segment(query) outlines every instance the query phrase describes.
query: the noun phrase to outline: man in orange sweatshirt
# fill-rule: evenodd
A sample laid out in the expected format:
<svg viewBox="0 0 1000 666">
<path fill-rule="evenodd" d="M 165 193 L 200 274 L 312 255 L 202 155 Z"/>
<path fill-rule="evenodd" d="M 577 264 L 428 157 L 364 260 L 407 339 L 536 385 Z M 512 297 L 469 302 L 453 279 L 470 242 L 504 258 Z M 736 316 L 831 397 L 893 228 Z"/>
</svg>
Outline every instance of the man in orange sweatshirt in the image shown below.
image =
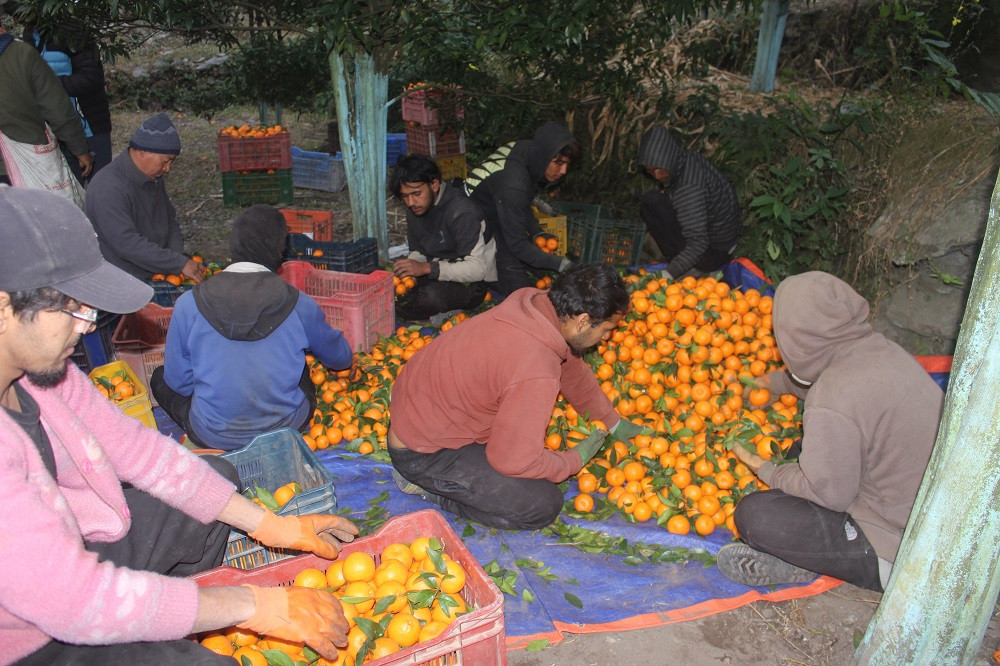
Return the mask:
<svg viewBox="0 0 1000 666">
<path fill-rule="evenodd" d="M 611 438 L 625 440 L 637 435 L 641 428 L 619 417 L 582 357 L 589 348 L 610 337 L 629 308 L 629 297 L 623 281 L 610 265 L 577 265 L 559 276 L 548 291 L 528 287 L 515 291 L 503 303 L 447 331 L 408 362 L 395 382 L 391 400 L 392 420 L 387 438 L 397 484 L 406 492 L 420 494 L 449 512 L 501 529 L 538 529 L 551 523 L 561 511 L 563 496 L 556 484 L 577 473 L 602 447 L 608 433 L 600 429 L 569 451 L 548 450 L 543 442 L 554 402 L 560 393 L 581 413 L 610 425 Z"/>
</svg>

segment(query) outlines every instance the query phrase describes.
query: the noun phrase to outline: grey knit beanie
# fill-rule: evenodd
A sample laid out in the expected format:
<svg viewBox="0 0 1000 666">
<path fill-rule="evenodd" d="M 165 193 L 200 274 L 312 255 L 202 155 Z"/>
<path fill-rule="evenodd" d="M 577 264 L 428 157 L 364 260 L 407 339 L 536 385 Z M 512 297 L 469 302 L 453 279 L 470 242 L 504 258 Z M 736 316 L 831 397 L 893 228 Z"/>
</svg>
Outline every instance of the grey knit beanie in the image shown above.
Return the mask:
<svg viewBox="0 0 1000 666">
<path fill-rule="evenodd" d="M 179 154 L 181 147 L 179 135 L 175 127 L 166 113 L 161 112 L 143 122 L 133 135 L 129 143 L 130 147 L 138 150 L 160 154 L 175 155 Z"/>
</svg>

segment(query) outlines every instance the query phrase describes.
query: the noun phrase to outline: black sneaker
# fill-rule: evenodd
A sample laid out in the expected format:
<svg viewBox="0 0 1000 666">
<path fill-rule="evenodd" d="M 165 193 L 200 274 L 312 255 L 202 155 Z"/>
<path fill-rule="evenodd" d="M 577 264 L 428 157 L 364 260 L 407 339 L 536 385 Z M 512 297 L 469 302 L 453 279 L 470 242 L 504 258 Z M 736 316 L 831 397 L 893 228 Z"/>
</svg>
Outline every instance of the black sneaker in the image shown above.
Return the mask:
<svg viewBox="0 0 1000 666">
<path fill-rule="evenodd" d="M 421 495 L 425 492 L 423 488 L 406 480 L 397 470 L 393 469 L 391 471 L 391 476 L 400 490 L 406 494 L 415 495 Z"/>
<path fill-rule="evenodd" d="M 769 554 L 754 549 L 743 543 L 731 543 L 722 547 L 717 556 L 717 564 L 720 570 L 727 578 L 742 584 L 755 587 L 782 584 L 799 583 L 811 581 L 817 577 L 816 573 L 797 567 Z"/>
</svg>

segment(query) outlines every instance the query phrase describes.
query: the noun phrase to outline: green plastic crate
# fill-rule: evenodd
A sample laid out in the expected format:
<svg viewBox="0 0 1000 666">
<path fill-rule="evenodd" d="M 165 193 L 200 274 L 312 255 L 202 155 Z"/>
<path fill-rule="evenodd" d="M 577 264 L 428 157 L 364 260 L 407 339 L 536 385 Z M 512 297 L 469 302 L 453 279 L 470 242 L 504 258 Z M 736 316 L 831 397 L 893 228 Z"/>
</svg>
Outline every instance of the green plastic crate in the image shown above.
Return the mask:
<svg viewBox="0 0 1000 666">
<path fill-rule="evenodd" d="M 646 231 L 644 223 L 640 220 L 619 220 L 580 216 L 568 218 L 568 229 L 567 256 L 583 263 L 607 263 L 619 266 L 634 266 L 640 263 L 643 243 Z"/>
<path fill-rule="evenodd" d="M 222 173 L 223 205 L 245 207 L 256 204 L 293 204 L 293 182 L 291 169 L 284 169 L 267 173 L 266 171 L 245 173 L 228 172 Z"/>
</svg>

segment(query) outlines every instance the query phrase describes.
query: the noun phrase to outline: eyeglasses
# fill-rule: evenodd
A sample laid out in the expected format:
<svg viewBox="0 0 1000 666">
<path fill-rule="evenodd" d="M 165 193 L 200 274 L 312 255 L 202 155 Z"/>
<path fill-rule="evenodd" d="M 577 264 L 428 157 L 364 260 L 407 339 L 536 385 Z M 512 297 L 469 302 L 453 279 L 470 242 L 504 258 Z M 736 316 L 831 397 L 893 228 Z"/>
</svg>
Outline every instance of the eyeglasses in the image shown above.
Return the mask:
<svg viewBox="0 0 1000 666">
<path fill-rule="evenodd" d="M 84 306 L 81 306 L 78 310 L 59 309 L 59 311 L 67 314 L 76 319 L 86 322 L 91 325 L 96 324 L 98 316 L 98 310 Z"/>
</svg>

